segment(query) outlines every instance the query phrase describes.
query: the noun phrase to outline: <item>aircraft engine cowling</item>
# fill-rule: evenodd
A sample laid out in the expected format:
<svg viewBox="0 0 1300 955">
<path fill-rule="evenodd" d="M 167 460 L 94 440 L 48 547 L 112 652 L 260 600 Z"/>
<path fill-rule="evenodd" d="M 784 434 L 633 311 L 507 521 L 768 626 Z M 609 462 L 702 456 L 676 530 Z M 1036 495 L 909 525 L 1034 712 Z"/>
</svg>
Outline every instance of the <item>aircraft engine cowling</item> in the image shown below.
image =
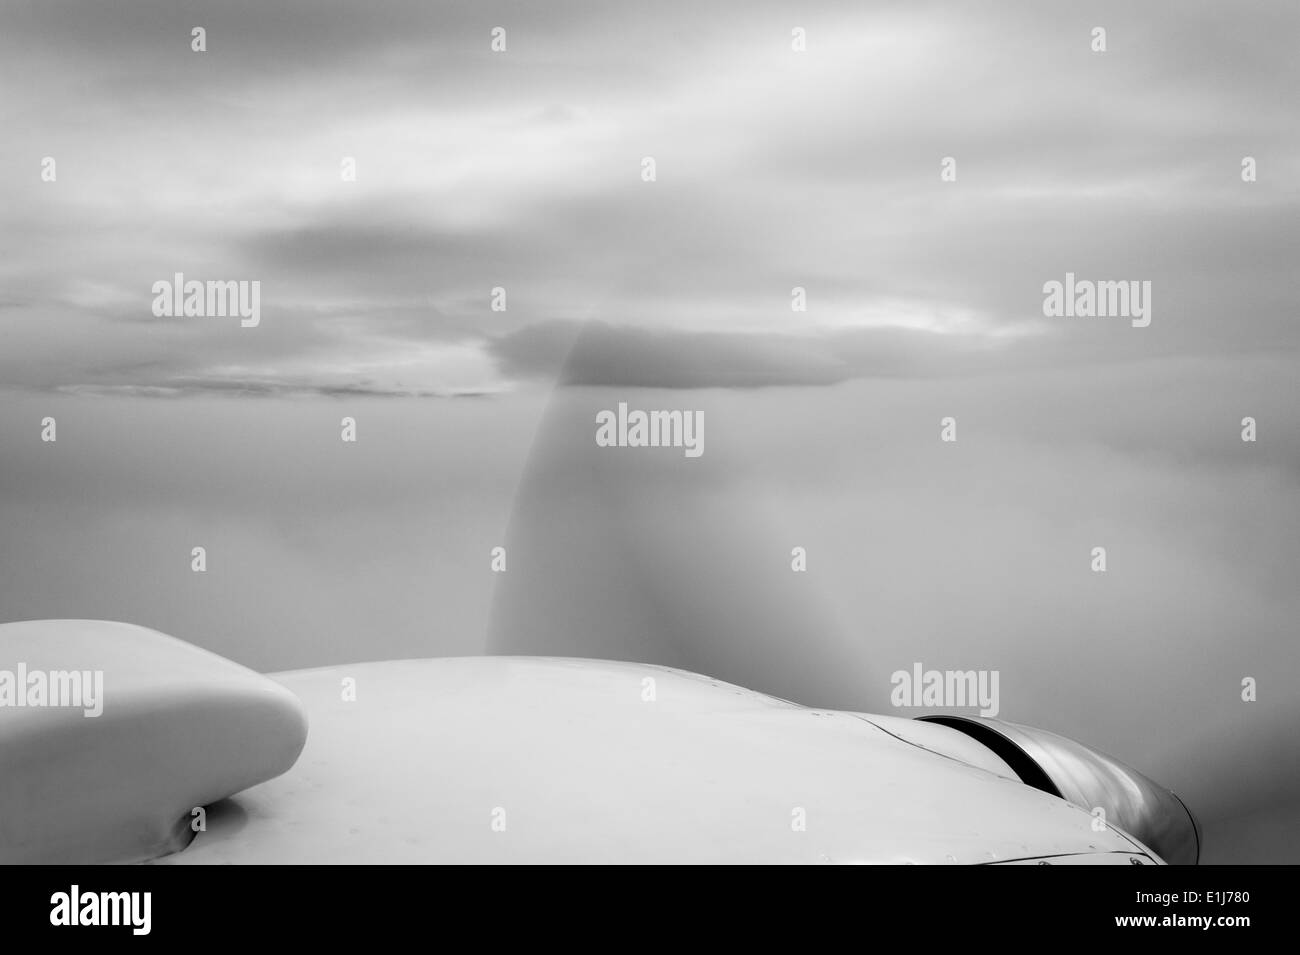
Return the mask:
<svg viewBox="0 0 1300 955">
<path fill-rule="evenodd" d="M 1046 731 L 985 717 L 933 715 L 918 718 L 922 721 L 938 723 L 974 738 L 1004 760 L 1025 784 L 1060 797 L 1089 812 L 1104 809 L 1104 819 L 1140 841 L 1170 864 L 1197 864 L 1200 852 L 1200 830 L 1194 816 L 1177 795 L 1121 762 L 1067 738 Z"/>
</svg>

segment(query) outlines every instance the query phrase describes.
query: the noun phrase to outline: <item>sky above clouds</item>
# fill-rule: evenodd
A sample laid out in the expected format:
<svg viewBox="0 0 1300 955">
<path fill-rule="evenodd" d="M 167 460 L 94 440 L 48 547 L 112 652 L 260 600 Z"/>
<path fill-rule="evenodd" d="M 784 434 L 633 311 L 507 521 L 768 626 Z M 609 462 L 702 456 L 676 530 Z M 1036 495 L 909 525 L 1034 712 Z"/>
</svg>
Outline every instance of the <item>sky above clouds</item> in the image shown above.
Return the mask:
<svg viewBox="0 0 1300 955">
<path fill-rule="evenodd" d="M 1177 355 L 1221 355 L 1296 349 L 1297 157 L 1295 11 L 1285 5 L 1169 4 L 1166 16 L 1120 4 L 1070 11 L 1032 4 L 746 4 L 742 16 L 729 4 L 482 4 L 136 3 L 10 3 L 0 47 L 3 209 L 0 383 L 27 387 L 152 393 L 350 391 L 437 395 L 499 392 L 526 378 L 548 378 L 580 323 L 605 323 L 595 346 L 638 364 L 638 381 L 728 385 L 822 383 L 887 374 L 939 374 Z M 1042 318 L 1042 283 L 1065 275 L 1153 281 L 1154 324 L 1138 335 L 1118 323 Z M 219 320 L 153 317 L 151 284 L 179 272 L 190 278 L 261 280 L 264 320 L 256 330 Z M 697 348 L 709 357 L 686 377 L 670 358 Z M 1088 49 L 1093 24 L 1108 28 L 1108 53 Z M 1258 160 L 1259 182 L 1240 182 L 1243 155 Z M 490 29 L 507 28 L 507 53 L 490 52 Z M 488 309 L 492 287 L 507 288 L 508 312 Z M 807 288 L 808 311 L 790 311 L 791 287 Z M 939 182 L 942 157 L 957 159 L 957 182 Z M 207 53 L 190 51 L 190 29 L 207 29 Z M 43 156 L 57 160 L 58 182 L 39 180 Z M 340 181 L 342 157 L 356 157 L 357 182 Z M 656 158 L 658 181 L 641 181 L 641 157 Z M 807 52 L 790 51 L 792 27 L 807 30 Z"/>
</svg>

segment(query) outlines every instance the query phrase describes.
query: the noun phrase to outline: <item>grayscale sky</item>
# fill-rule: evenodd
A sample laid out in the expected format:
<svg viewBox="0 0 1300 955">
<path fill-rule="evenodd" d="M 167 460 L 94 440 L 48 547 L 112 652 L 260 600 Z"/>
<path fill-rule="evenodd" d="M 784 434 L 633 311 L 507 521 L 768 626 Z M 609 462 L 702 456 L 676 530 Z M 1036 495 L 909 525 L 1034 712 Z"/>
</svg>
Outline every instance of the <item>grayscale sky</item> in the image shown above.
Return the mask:
<svg viewBox="0 0 1300 955">
<path fill-rule="evenodd" d="M 447 3 L 191 2 L 55 3 L 7 4 L 0 53 L 5 144 L 0 153 L 2 381 L 38 388 L 139 392 L 373 390 L 440 394 L 497 391 L 548 371 L 572 321 L 608 321 L 611 348 L 637 348 L 647 384 L 824 383 L 848 378 L 1186 355 L 1220 358 L 1296 347 L 1299 142 L 1294 106 L 1300 71 L 1290 53 L 1300 13 L 1289 4 L 960 4 L 723 4 Z M 1041 284 L 1070 270 L 1083 277 L 1151 279 L 1156 285 L 1154 323 L 1139 336 L 1100 323 L 1042 322 Z M 149 309 L 151 283 L 181 271 L 191 278 L 260 279 L 267 322 L 253 333 L 222 322 L 156 322 Z M 718 370 L 684 376 L 673 359 L 682 345 Z M 939 160 L 957 158 L 958 182 L 939 188 Z M 1087 31 L 1104 22 L 1109 52 L 1092 54 Z M 809 288 L 809 311 L 790 313 L 792 286 Z M 488 291 L 507 287 L 509 311 L 489 312 Z M 792 23 L 808 30 L 807 53 L 790 52 Z M 1241 156 L 1256 157 L 1260 180 L 1242 185 Z M 507 53 L 489 51 L 489 29 L 507 27 Z M 340 182 L 341 157 L 356 157 L 358 181 Z M 190 51 L 192 26 L 208 30 L 207 53 Z M 658 182 L 640 181 L 641 157 L 656 158 Z M 57 160 L 57 183 L 39 180 L 42 157 Z"/>
</svg>

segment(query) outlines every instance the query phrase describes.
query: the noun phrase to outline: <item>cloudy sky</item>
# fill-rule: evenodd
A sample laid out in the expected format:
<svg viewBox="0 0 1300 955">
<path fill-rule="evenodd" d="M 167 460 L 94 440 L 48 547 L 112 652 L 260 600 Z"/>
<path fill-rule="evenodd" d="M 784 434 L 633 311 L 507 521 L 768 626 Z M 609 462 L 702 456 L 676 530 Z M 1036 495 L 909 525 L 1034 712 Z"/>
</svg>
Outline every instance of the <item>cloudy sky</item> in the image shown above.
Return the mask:
<svg viewBox="0 0 1300 955">
<path fill-rule="evenodd" d="M 575 321 L 607 321 L 611 349 L 649 350 L 638 376 L 678 384 L 814 383 L 875 375 L 1190 354 L 1219 356 L 1294 347 L 1298 68 L 1287 53 L 1297 14 L 1287 6 L 970 4 L 506 4 L 254 2 L 211 4 L 135 1 L 119 4 L 7 3 L 0 61 L 3 101 L 3 381 L 78 390 L 495 392 L 549 371 Z M 1106 323 L 1043 322 L 1041 285 L 1071 270 L 1082 277 L 1150 279 L 1156 287 L 1154 324 L 1138 335 Z M 261 280 L 265 321 L 255 332 L 224 322 L 158 322 L 149 310 L 152 283 L 181 271 L 191 278 Z M 688 376 L 669 359 L 681 347 L 701 356 Z M 790 288 L 808 288 L 808 312 L 791 313 Z M 489 311 L 492 287 L 507 288 L 508 312 Z M 940 159 L 957 159 L 957 182 L 939 182 Z M 1090 29 L 1107 28 L 1107 53 L 1092 53 Z M 1241 183 L 1240 160 L 1257 159 L 1258 182 Z M 506 28 L 507 52 L 491 52 L 492 27 Z M 207 53 L 191 51 L 192 27 L 207 30 Z M 342 157 L 356 159 L 357 181 L 341 181 Z M 40 161 L 55 158 L 57 182 L 41 181 Z M 644 156 L 656 159 L 657 182 L 641 181 Z M 807 51 L 791 51 L 793 28 L 806 30 Z"/>
<path fill-rule="evenodd" d="M 1151 772 L 1227 831 L 1277 846 L 1277 813 L 1300 817 L 1295 573 L 1300 564 L 1299 123 L 1298 7 L 1279 3 L 620 3 L 63 2 L 6 0 L 0 21 L 0 607 L 4 619 L 87 615 L 153 625 L 265 670 L 404 656 L 511 651 L 619 656 L 687 666 L 809 703 L 867 710 L 887 707 L 890 671 L 912 666 L 1000 668 L 1005 717 L 1073 735 Z M 698 460 L 596 453 L 591 415 L 618 402 L 705 411 L 707 452 Z M 1065 276 L 1152 282 L 1152 321 L 1043 317 L 1043 284 Z M 180 272 L 190 279 L 260 281 L 261 320 L 155 317 L 152 284 Z M 1272 677 L 1254 710 L 1239 702 L 1241 677 Z M 506 541 L 511 569 L 494 579 L 486 553 Z M 809 548 L 809 574 L 788 573 L 791 546 Z M 939 418 L 958 418 L 958 444 L 939 444 Z M 1111 549 L 1104 579 L 1087 568 L 1095 545 Z M 209 547 L 208 574 L 189 572 L 193 544 Z M 341 415 L 360 423 L 355 447 L 338 441 Z M 38 440 L 45 415 L 58 418 L 58 443 Z M 1245 415 L 1259 420 L 1259 442 L 1239 440 Z M 792 287 L 807 289 L 807 311 L 791 311 Z M 492 28 L 506 28 L 506 52 L 491 51 Z M 205 28 L 207 52 L 191 51 L 192 28 Z M 956 159 L 956 181 L 940 181 L 943 157 Z M 489 308 L 496 286 L 507 289 L 507 311 Z"/>
</svg>

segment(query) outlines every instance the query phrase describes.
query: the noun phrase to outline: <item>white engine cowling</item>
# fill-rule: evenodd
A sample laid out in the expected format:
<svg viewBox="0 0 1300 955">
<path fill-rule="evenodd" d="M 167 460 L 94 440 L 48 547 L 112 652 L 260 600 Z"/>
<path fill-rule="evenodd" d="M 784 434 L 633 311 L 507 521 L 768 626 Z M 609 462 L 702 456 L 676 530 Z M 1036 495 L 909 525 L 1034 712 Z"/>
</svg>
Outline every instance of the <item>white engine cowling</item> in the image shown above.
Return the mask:
<svg viewBox="0 0 1300 955">
<path fill-rule="evenodd" d="M 1011 767 L 1025 784 L 1057 796 L 1092 813 L 1104 809 L 1104 820 L 1144 843 L 1170 864 L 1197 864 L 1200 851 L 1200 832 L 1194 816 L 1177 795 L 1127 765 L 1072 740 L 1046 731 L 985 717 L 934 715 L 918 718 L 922 721 L 941 724 L 979 741 Z"/>
</svg>

